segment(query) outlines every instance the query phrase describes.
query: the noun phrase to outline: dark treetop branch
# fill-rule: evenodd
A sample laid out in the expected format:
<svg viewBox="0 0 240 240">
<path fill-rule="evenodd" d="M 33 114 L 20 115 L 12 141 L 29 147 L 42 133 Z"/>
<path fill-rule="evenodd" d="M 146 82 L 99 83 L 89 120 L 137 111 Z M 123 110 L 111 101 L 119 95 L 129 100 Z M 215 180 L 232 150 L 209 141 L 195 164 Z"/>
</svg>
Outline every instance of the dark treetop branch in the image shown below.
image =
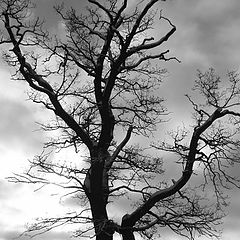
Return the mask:
<svg viewBox="0 0 240 240">
<path fill-rule="evenodd" d="M 21 73 L 32 88 L 40 92 L 47 94 L 50 100 L 54 107 L 54 112 L 63 119 L 68 126 L 73 129 L 76 133 L 82 140 L 90 150 L 92 148 L 93 144 L 90 138 L 84 130 L 77 123 L 63 108 L 57 98 L 57 97 L 49 83 L 45 80 L 43 78 L 40 74 L 39 76 L 26 60 L 22 53 L 22 52 L 19 46 L 20 42 L 17 41 L 12 30 L 12 26 L 10 25 L 10 21 L 8 12 L 4 12 L 3 14 L 5 18 L 5 26 L 6 28 L 12 43 L 14 44 L 13 51 L 14 53 L 18 59 L 20 65 L 20 69 L 19 69 Z"/>
<path fill-rule="evenodd" d="M 183 172 L 181 178 L 177 181 L 175 181 L 173 185 L 168 188 L 161 190 L 156 192 L 138 208 L 130 214 L 124 216 L 122 224 L 125 228 L 127 226 L 131 227 L 147 213 L 155 204 L 161 200 L 173 195 L 177 192 L 187 183 L 191 176 L 193 171 L 193 166 L 196 159 L 197 150 L 198 142 L 202 133 L 213 124 L 213 122 L 231 112 L 226 111 L 222 111 L 222 108 L 217 108 L 214 112 L 203 124 L 195 129 L 192 136 L 190 144 L 189 152 L 187 157 L 187 161 Z"/>
</svg>

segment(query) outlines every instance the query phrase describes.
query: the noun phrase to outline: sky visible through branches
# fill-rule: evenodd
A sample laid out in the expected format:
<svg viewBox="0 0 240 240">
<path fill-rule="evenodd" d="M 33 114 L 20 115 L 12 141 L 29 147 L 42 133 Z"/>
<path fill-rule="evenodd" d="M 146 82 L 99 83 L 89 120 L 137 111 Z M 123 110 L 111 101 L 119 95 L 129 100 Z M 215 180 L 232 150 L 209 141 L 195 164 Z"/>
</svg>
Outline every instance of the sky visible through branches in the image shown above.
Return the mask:
<svg viewBox="0 0 240 240">
<path fill-rule="evenodd" d="M 162 128 L 158 135 L 162 137 L 170 129 L 176 129 L 178 125 L 187 127 L 191 122 L 191 114 L 192 108 L 184 95 L 190 92 L 196 77 L 197 69 L 204 71 L 211 67 L 215 68 L 218 73 L 224 76 L 228 70 L 239 70 L 240 56 L 239 51 L 240 33 L 239 29 L 240 21 L 239 11 L 240 4 L 238 0 L 221 1 L 215 0 L 210 1 L 206 0 L 199 1 L 183 0 L 170 0 L 162 3 L 162 13 L 172 21 L 177 27 L 177 32 L 166 44 L 166 48 L 171 49 L 171 54 L 181 60 L 181 65 L 176 61 L 168 62 L 164 65 L 168 68 L 168 75 L 164 80 L 159 91 L 160 95 L 167 99 L 166 104 L 171 113 L 168 117 L 170 121 L 162 124 Z M 34 192 L 35 187 L 10 184 L 4 179 L 13 172 L 19 172 L 27 168 L 27 159 L 32 159 L 35 154 L 41 152 L 42 142 L 48 137 L 35 129 L 39 128 L 33 122 L 50 118 L 51 114 L 26 101 L 26 87 L 24 83 L 10 81 L 9 67 L 1 59 L 0 72 L 0 98 L 1 108 L 0 117 L 1 121 L 0 130 L 0 149 L 2 166 L 0 170 L 0 218 L 0 240 L 7 240 L 15 237 L 24 230 L 24 225 L 37 217 L 62 211 L 63 208 L 76 208 L 73 201 L 63 197 L 59 203 L 59 196 L 55 194 L 55 188 L 49 188 Z M 240 192 L 230 190 L 229 194 L 231 203 L 228 209 L 229 213 L 223 226 L 223 240 L 236 240 L 240 238 L 240 208 L 239 204 Z M 50 32 L 56 32 L 60 34 L 63 30 L 63 25 L 51 7 L 60 1 L 46 0 L 38 0 L 34 15 L 46 18 L 46 25 Z M 37 236 L 37 240 L 50 239 L 67 239 L 68 229 L 63 232 L 60 229 L 42 236 Z M 72 5 L 76 8 L 81 9 L 86 1 L 69 0 L 66 5 Z M 76 156 L 72 153 L 66 151 L 62 156 L 62 161 L 67 156 L 73 160 Z M 177 236 L 169 236 L 167 232 L 162 234 L 167 238 L 179 240 Z M 130 0 L 129 8 L 133 7 L 136 0 Z M 121 201 L 120 205 L 123 209 L 127 203 Z M 165 167 L 171 169 L 171 163 Z M 174 176 L 175 172 L 168 172 Z M 121 212 L 121 207 L 117 211 Z"/>
</svg>

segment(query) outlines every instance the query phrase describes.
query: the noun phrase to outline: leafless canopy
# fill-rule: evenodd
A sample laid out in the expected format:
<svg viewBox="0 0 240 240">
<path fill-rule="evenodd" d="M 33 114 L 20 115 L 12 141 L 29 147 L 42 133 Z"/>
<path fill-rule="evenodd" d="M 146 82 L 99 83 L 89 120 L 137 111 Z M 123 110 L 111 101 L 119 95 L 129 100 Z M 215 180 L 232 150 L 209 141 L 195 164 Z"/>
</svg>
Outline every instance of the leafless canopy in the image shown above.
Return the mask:
<svg viewBox="0 0 240 240">
<path fill-rule="evenodd" d="M 236 72 L 228 72 L 229 83 L 222 82 L 212 69 L 205 73 L 199 72 L 194 91 L 199 92 L 201 97 L 195 100 L 190 96 L 186 96 L 194 108 L 194 127 L 188 131 L 184 129 L 171 133 L 173 144 L 160 141 L 149 147 L 131 143 L 131 139 L 147 138 L 155 131 L 167 113 L 162 98 L 158 96 L 158 89 L 166 71 L 160 64 L 169 60 L 180 62 L 176 57 L 169 56 L 169 51 L 164 45 L 176 30 L 175 25 L 157 8 L 163 4 L 160 0 L 142 0 L 133 8 L 128 7 L 129 0 L 118 1 L 114 0 L 100 1 L 88 0 L 89 6 L 85 12 L 74 9 L 65 10 L 64 4 L 54 7 L 61 19 L 62 29 L 60 34 L 52 35 L 44 29 L 44 23 L 38 18 L 33 18 L 34 6 L 29 0 L 2 0 L 0 4 L 2 29 L 0 42 L 2 46 L 8 46 L 8 51 L 3 52 L 3 56 L 7 63 L 16 70 L 12 77 L 17 80 L 25 81 L 29 86 L 29 98 L 54 113 L 55 119 L 41 124 L 41 129 L 52 132 L 52 137 L 44 144 L 44 152 L 32 160 L 29 171 L 23 174 L 15 174 L 9 181 L 38 184 L 40 188 L 51 183 L 65 189 L 68 197 L 75 197 L 79 205 L 79 212 L 72 212 L 62 216 L 38 220 L 35 224 L 29 226 L 28 233 L 39 234 L 66 224 L 76 224 L 75 236 L 95 236 L 97 240 L 111 240 L 116 231 L 126 240 L 133 240 L 137 234 L 150 239 L 163 228 L 168 228 L 176 233 L 193 239 L 196 233 L 212 237 L 218 236 L 215 227 L 220 223 L 223 216 L 223 207 L 227 202 L 222 188 L 228 188 L 232 185 L 239 186 L 238 179 L 230 173 L 229 167 L 239 162 L 238 158 L 239 136 L 239 78 Z M 174 156 L 183 167 L 181 176 L 177 179 L 168 179 L 162 168 L 163 159 L 159 157 L 160 151 L 167 151 L 170 156 Z M 119 217 L 120 222 L 112 218 L 107 206 L 116 206 L 119 200 L 130 197 L 136 200 L 129 213 Z M 53 151 L 67 148 L 74 150 L 79 156 L 79 162 L 75 164 L 49 159 Z M 203 193 L 207 191 L 209 186 L 213 187 L 216 199 L 209 204 Z M 194 173 L 202 180 L 198 188 L 187 183 L 194 177 Z M 51 175 L 57 175 L 61 181 L 52 183 Z M 153 149 L 156 154 L 152 155 Z"/>
</svg>

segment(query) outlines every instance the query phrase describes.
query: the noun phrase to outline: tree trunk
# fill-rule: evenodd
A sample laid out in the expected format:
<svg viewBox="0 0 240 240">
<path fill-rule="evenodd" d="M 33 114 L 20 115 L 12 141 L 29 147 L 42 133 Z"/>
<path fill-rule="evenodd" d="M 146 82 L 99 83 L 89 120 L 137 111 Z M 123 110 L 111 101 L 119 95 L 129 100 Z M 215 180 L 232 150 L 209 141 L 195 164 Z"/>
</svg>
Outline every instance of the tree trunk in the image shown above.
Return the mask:
<svg viewBox="0 0 240 240">
<path fill-rule="evenodd" d="M 121 233 L 122 235 L 122 239 L 125 240 L 135 240 L 135 237 L 133 231 L 131 230 L 132 226 L 132 225 L 133 224 L 128 221 L 129 217 L 129 215 L 127 214 L 123 216 L 122 221 L 121 227 L 122 227 Z"/>
<path fill-rule="evenodd" d="M 94 225 L 96 237 L 96 240 L 113 240 L 114 229 L 112 224 L 110 223 L 112 222 L 107 219 L 100 219 L 102 220 L 97 219 L 95 220 L 94 221 Z"/>
<path fill-rule="evenodd" d="M 96 240 L 112 240 L 113 238 L 114 230 L 112 222 L 108 220 L 108 218 L 106 208 L 106 204 L 105 206 L 100 202 L 97 201 L 97 198 L 93 197 L 90 202 L 93 220 L 96 237 Z"/>
<path fill-rule="evenodd" d="M 126 231 L 122 233 L 122 240 L 135 240 L 135 237 L 132 231 Z"/>
<path fill-rule="evenodd" d="M 87 196 L 88 196 L 91 208 L 92 215 L 96 238 L 96 240 L 113 240 L 113 235 L 115 231 L 114 228 L 113 222 L 108 219 L 107 211 L 106 209 L 108 198 L 108 175 L 104 169 L 106 159 L 109 157 L 109 153 L 100 149 L 93 149 L 91 156 L 91 166 L 87 175 L 84 183 L 86 191 Z"/>
<path fill-rule="evenodd" d="M 101 233 L 96 236 L 96 240 L 113 240 L 113 235 L 114 234 L 110 235 L 109 234 L 102 231 Z"/>
</svg>

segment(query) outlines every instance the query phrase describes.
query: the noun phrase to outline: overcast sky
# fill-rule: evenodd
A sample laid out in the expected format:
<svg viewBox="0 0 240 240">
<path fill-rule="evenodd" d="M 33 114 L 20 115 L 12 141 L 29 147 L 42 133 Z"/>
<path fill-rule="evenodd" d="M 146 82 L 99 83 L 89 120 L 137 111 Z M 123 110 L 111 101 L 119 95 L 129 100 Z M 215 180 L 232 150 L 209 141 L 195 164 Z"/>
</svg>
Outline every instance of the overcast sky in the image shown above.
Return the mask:
<svg viewBox="0 0 240 240">
<path fill-rule="evenodd" d="M 169 17 L 176 26 L 178 30 L 165 45 L 172 55 L 178 57 L 182 63 L 172 62 L 167 64 L 169 75 L 162 85 L 162 93 L 167 100 L 168 108 L 172 113 L 172 126 L 191 121 L 189 113 L 190 107 L 183 94 L 189 93 L 195 79 L 196 69 L 205 70 L 212 66 L 221 74 L 225 74 L 227 70 L 238 70 L 240 63 L 240 0 L 168 0 L 161 4 L 165 16 Z M 0 104 L 1 108 L 0 115 L 0 159 L 1 163 L 0 174 L 0 240 L 10 240 L 24 230 L 24 224 L 36 217 L 61 211 L 57 197 L 50 197 L 51 189 L 46 191 L 34 192 L 32 187 L 12 184 L 8 183 L 5 178 L 13 172 L 19 172 L 27 168 L 27 159 L 33 158 L 34 154 L 40 153 L 45 134 L 34 131 L 38 127 L 33 123 L 48 116 L 43 110 L 26 100 L 27 85 L 17 82 L 10 81 L 10 69 L 1 61 L 0 70 Z M 229 192 L 231 199 L 228 216 L 226 217 L 223 232 L 222 240 L 240 240 L 240 190 Z M 35 15 L 45 15 L 49 29 L 55 30 L 59 28 L 61 24 L 51 8 L 54 2 L 58 4 L 62 1 L 44 0 L 39 0 Z M 47 239 L 52 240 L 68 239 L 68 235 L 60 231 L 36 237 L 37 240 Z M 68 3 L 80 8 L 82 7 L 79 0 L 69 0 Z M 134 0 L 130 2 L 134 5 Z M 71 208 L 70 204 L 66 206 Z M 178 238 L 170 237 L 177 240 Z"/>
</svg>

